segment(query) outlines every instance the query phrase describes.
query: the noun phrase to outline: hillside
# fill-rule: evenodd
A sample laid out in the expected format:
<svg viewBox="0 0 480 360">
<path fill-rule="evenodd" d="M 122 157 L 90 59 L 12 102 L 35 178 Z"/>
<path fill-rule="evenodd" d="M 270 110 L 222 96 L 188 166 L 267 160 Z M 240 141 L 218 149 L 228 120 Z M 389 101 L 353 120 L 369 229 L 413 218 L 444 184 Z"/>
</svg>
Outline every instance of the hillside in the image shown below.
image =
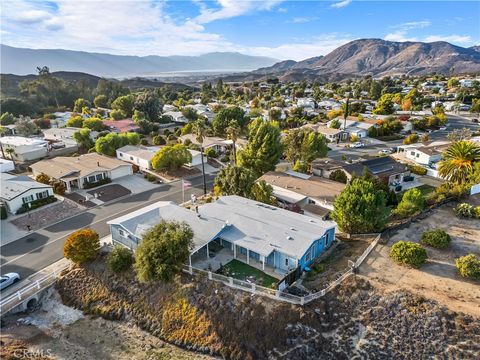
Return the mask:
<svg viewBox="0 0 480 360">
<path fill-rule="evenodd" d="M 1 72 L 22 75 L 33 74 L 38 66 L 48 66 L 52 72 L 61 71 L 82 72 L 105 77 L 123 77 L 154 76 L 164 72 L 217 71 L 247 71 L 274 64 L 277 60 L 266 57 L 245 55 L 240 53 L 220 52 L 210 53 L 198 56 L 127 56 L 56 49 L 38 49 L 18 48 L 5 45 L 1 45 Z"/>
<path fill-rule="evenodd" d="M 378 39 L 362 39 L 350 42 L 336 49 L 327 55 L 310 58 L 298 62 L 291 60 L 282 61 L 271 66 L 259 69 L 243 76 L 240 80 L 262 79 L 270 76 L 276 76 L 282 81 L 316 80 L 321 81 L 336 81 L 351 77 L 370 75 L 374 76 L 399 75 L 407 74 L 418 75 L 429 74 L 434 72 L 444 74 L 476 73 L 480 72 L 480 56 L 479 47 L 464 48 L 445 42 L 424 43 L 420 42 L 395 42 Z"/>
</svg>

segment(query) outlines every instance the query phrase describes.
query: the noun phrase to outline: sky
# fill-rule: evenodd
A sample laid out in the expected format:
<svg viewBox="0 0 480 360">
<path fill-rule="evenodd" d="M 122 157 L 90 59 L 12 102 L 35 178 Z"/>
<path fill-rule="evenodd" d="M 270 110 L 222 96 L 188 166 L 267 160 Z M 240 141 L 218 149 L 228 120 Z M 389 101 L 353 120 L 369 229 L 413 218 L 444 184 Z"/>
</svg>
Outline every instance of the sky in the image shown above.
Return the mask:
<svg viewBox="0 0 480 360">
<path fill-rule="evenodd" d="M 300 60 L 325 54 L 350 41 L 361 38 L 379 38 L 395 41 L 447 41 L 456 45 L 467 47 L 480 44 L 480 1 L 419 1 L 415 0 L 393 1 L 327 0 L 312 1 L 250 0 L 185 1 L 163 0 L 53 0 L 49 1 L 33 0 L 0 0 L 0 42 L 9 46 L 51 49 L 64 49 L 127 55 L 195 55 L 218 51 L 233 51 L 251 55 L 259 55 L 282 59 Z"/>
</svg>

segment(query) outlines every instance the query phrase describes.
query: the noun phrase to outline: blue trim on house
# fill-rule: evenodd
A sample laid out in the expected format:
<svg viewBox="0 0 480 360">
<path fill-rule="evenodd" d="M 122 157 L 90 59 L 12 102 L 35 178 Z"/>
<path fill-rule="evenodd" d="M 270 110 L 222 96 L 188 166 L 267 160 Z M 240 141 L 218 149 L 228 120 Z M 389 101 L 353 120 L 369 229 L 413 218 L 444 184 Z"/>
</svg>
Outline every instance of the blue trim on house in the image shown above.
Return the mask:
<svg viewBox="0 0 480 360">
<path fill-rule="evenodd" d="M 319 256 L 327 250 L 332 244 L 334 240 L 335 232 L 335 228 L 330 229 L 324 234 L 321 238 L 316 240 L 312 244 L 302 257 L 301 257 L 299 261 L 299 265 L 302 271 L 308 266 Z"/>
</svg>

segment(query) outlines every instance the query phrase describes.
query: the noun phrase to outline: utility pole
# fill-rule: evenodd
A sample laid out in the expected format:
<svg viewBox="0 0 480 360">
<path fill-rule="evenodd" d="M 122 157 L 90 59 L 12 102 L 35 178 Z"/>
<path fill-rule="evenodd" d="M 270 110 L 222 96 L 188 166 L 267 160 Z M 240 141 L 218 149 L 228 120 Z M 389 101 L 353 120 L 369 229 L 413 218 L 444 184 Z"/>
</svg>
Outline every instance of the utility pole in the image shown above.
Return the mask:
<svg viewBox="0 0 480 360">
<path fill-rule="evenodd" d="M 204 163 L 204 149 L 202 145 L 201 148 L 201 157 L 202 167 L 203 181 L 203 185 L 204 195 L 208 194 L 207 193 L 206 183 L 206 179 Z"/>
<path fill-rule="evenodd" d="M 344 114 L 344 126 L 343 130 L 346 131 L 346 121 L 348 116 L 349 108 L 350 92 L 347 92 L 346 95 L 347 96 L 346 101 L 345 109 Z"/>
</svg>

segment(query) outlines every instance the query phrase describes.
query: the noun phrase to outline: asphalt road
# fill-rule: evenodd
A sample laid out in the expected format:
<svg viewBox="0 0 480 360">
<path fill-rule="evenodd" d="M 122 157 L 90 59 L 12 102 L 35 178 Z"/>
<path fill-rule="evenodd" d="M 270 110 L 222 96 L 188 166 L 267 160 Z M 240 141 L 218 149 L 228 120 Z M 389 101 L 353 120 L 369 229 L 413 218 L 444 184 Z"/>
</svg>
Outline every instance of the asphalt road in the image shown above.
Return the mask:
<svg viewBox="0 0 480 360">
<path fill-rule="evenodd" d="M 88 227 L 98 232 L 101 238 L 109 234 L 109 228 L 106 222 L 115 218 L 126 214 L 158 201 L 173 201 L 180 204 L 183 200 L 181 182 L 176 182 L 162 185 L 155 189 L 128 197 L 116 202 L 93 208 L 87 211 L 53 225 L 29 234 L 0 248 L 1 257 L 0 264 L 1 273 L 15 272 L 20 274 L 21 278 L 25 278 L 59 260 L 63 257 L 62 250 L 65 239 L 71 232 L 84 227 Z M 203 193 L 203 181 L 201 176 L 189 180 L 193 186 L 185 192 L 185 200 L 189 200 L 191 194 L 199 195 Z M 207 175 L 207 188 L 211 188 L 215 176 Z"/>
</svg>

